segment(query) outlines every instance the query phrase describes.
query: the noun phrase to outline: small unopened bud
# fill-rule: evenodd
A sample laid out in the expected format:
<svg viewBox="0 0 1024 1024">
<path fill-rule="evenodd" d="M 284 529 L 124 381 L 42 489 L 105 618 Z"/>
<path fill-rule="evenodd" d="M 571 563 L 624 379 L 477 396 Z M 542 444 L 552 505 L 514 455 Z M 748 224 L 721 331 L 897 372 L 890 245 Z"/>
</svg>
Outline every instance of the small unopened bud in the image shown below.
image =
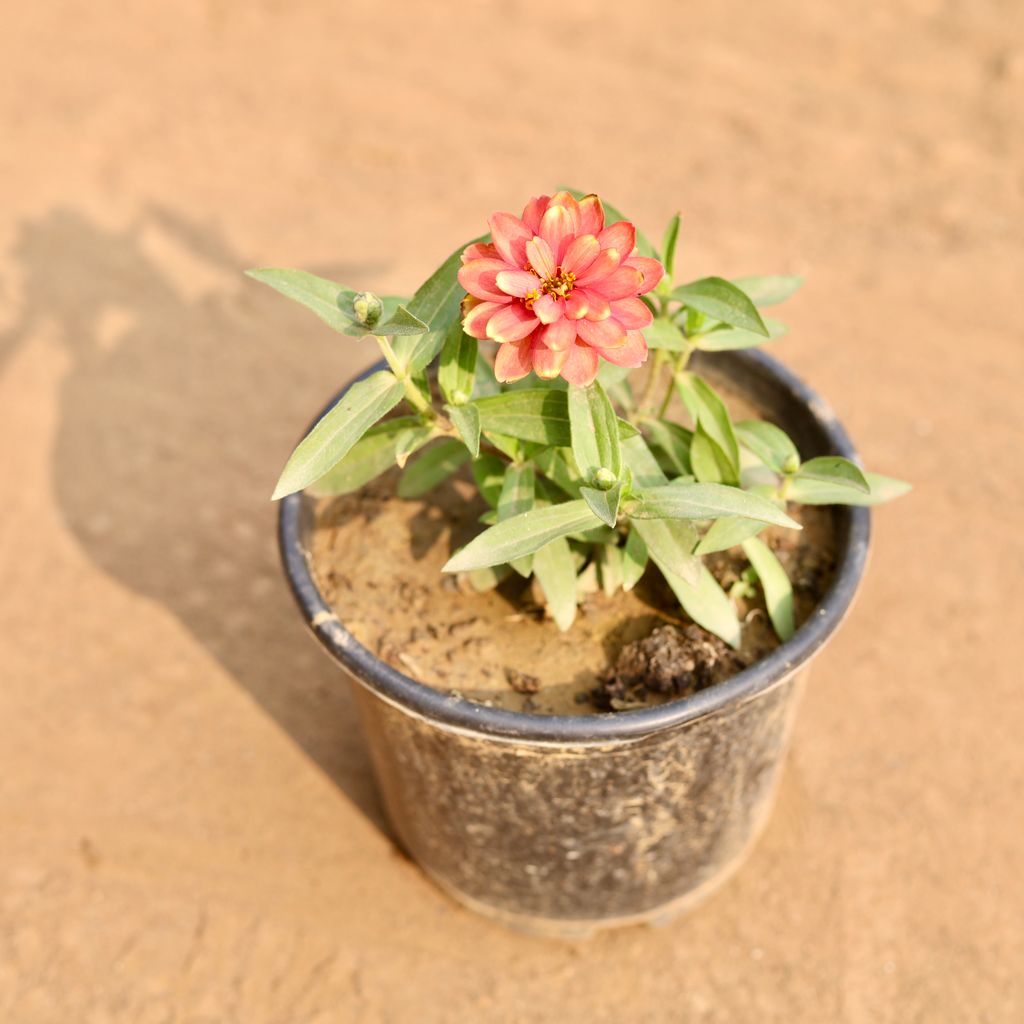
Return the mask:
<svg viewBox="0 0 1024 1024">
<path fill-rule="evenodd" d="M 370 329 L 378 322 L 383 311 L 383 303 L 377 295 L 371 292 L 362 292 L 355 295 L 352 302 L 354 315 L 360 324 Z"/>
<path fill-rule="evenodd" d="M 617 481 L 616 475 L 606 468 L 600 468 L 596 473 L 594 479 L 595 484 L 598 489 L 606 491 L 611 489 Z"/>
<path fill-rule="evenodd" d="M 794 454 L 790 454 L 785 460 L 783 464 L 783 472 L 788 475 L 796 473 L 800 467 L 800 460 L 798 456 Z"/>
<path fill-rule="evenodd" d="M 471 397 L 465 392 L 461 390 L 455 390 L 451 396 L 453 405 L 460 406 L 467 404 Z"/>
</svg>

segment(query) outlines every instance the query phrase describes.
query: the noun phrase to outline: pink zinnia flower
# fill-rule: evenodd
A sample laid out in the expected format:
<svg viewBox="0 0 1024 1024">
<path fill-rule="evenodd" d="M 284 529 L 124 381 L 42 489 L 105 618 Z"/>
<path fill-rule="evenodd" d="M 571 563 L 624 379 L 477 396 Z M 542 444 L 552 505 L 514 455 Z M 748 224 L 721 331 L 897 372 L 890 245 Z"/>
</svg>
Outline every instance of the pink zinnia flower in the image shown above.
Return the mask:
<svg viewBox="0 0 1024 1024">
<path fill-rule="evenodd" d="M 655 287 L 664 273 L 659 261 L 636 255 L 634 225 L 622 220 L 605 228 L 603 204 L 595 194 L 578 201 L 565 191 L 552 197 L 542 196 L 529 201 L 521 218 L 500 211 L 490 218 L 492 244 L 472 244 L 464 251 L 458 280 L 468 293 L 463 303 L 464 329 L 471 337 L 500 343 L 494 370 L 499 381 L 517 381 L 533 371 L 546 380 L 562 375 L 569 383 L 582 386 L 594 381 L 601 357 L 619 366 L 636 368 L 646 360 L 648 349 L 641 331 L 653 321 L 651 310 L 639 297 Z"/>
</svg>

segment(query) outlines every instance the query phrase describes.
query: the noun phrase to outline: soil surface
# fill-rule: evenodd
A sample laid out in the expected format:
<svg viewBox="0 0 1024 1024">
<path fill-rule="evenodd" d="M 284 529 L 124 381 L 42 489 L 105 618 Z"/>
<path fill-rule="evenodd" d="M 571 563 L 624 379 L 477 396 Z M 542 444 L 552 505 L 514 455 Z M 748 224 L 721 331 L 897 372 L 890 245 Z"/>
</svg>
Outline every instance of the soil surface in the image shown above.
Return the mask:
<svg viewBox="0 0 1024 1024">
<path fill-rule="evenodd" d="M 737 652 L 690 620 L 653 566 L 631 592 L 609 596 L 596 588 L 586 595 L 571 630 L 560 632 L 547 615 L 532 583 L 512 573 L 493 591 L 477 594 L 465 576 L 456 577 L 440 572 L 450 554 L 480 531 L 479 515 L 487 509 L 466 471 L 452 478 L 425 499 L 403 501 L 394 496 L 396 470 L 355 494 L 319 501 L 312 547 L 312 569 L 328 602 L 358 641 L 396 668 L 431 687 L 495 706 L 544 714 L 582 714 L 662 703 L 729 677 L 778 646 L 760 593 L 738 599 L 738 611 L 744 624 L 742 646 Z M 831 511 L 820 507 L 790 507 L 790 511 L 805 528 L 800 531 L 771 528 L 760 535 L 777 554 L 793 581 L 797 624 L 805 620 L 827 587 L 834 563 Z M 708 557 L 707 565 L 726 590 L 737 583 L 748 562 L 737 548 Z M 641 685 L 637 670 L 654 633 L 664 640 L 654 660 L 662 666 L 647 686 Z"/>
</svg>

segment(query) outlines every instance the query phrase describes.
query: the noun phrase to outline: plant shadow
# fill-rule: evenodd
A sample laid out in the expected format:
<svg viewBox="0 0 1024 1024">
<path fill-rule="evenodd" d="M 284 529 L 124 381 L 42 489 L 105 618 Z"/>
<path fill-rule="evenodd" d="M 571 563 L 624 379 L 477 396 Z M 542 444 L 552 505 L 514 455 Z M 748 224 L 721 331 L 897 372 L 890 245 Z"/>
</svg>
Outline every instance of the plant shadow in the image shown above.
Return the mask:
<svg viewBox="0 0 1024 1024">
<path fill-rule="evenodd" d="M 53 327 L 70 356 L 70 368 L 62 381 L 52 472 L 60 514 L 90 559 L 123 585 L 168 609 L 378 828 L 386 829 L 349 689 L 306 634 L 278 568 L 270 477 L 309 418 L 308 395 L 316 392 L 318 368 L 338 353 L 338 340 L 267 291 L 245 281 L 240 272 L 250 264 L 209 227 L 189 222 L 166 208 L 150 207 L 123 230 L 102 228 L 77 211 L 62 208 L 21 226 L 12 249 L 24 286 L 17 323 L 0 333 L 0 373 L 20 345 L 41 327 Z M 365 362 L 366 351 L 352 348 L 339 359 L 335 371 L 339 385 Z M 327 275 L 358 279 L 379 268 L 349 265 L 318 269 Z"/>
</svg>

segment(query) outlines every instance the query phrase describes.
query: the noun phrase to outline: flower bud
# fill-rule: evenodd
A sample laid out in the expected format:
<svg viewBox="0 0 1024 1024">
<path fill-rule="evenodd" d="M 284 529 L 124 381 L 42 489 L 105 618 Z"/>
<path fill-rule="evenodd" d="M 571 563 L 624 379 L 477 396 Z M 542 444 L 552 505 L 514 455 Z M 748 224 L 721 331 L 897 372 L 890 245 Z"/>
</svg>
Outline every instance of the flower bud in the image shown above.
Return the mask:
<svg viewBox="0 0 1024 1024">
<path fill-rule="evenodd" d="M 798 456 L 794 454 L 790 454 L 785 460 L 783 464 L 783 472 L 788 475 L 796 473 L 800 467 L 800 460 Z"/>
<path fill-rule="evenodd" d="M 600 468 L 596 473 L 594 479 L 595 484 L 598 489 L 606 491 L 611 489 L 617 481 L 616 475 L 611 471 L 606 468 Z"/>
<path fill-rule="evenodd" d="M 375 294 L 371 292 L 361 292 L 354 296 L 352 303 L 354 315 L 360 324 L 367 328 L 372 328 L 378 321 L 383 311 L 383 305 L 381 299 Z"/>
</svg>

